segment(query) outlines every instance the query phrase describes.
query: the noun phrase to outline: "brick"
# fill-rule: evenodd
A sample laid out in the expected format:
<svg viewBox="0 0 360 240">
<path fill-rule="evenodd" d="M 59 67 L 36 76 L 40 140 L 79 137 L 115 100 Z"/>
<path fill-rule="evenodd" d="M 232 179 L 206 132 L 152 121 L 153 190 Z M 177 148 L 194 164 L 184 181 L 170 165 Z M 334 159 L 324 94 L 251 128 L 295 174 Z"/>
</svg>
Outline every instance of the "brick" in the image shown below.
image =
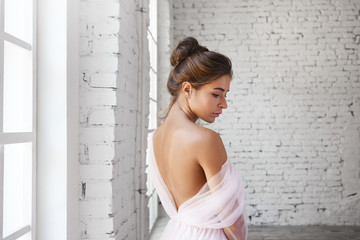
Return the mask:
<svg viewBox="0 0 360 240">
<path fill-rule="evenodd" d="M 81 239 L 87 239 L 89 235 L 95 238 L 104 238 L 108 239 L 109 235 L 113 230 L 114 226 L 113 225 L 113 219 L 111 218 L 104 218 L 106 219 L 99 218 L 101 219 L 98 218 L 94 219 L 87 219 L 86 223 L 84 222 L 81 223 Z"/>
<path fill-rule="evenodd" d="M 111 198 L 100 198 L 100 199 L 80 201 L 80 211 L 81 217 L 90 218 L 108 218 L 109 214 L 113 213 L 112 212 L 112 202 Z"/>
<path fill-rule="evenodd" d="M 86 189 L 85 194 L 86 199 L 93 199 L 101 197 L 111 197 L 113 192 L 112 189 L 112 182 L 110 181 L 87 181 L 83 183 L 87 184 L 86 185 Z"/>
<path fill-rule="evenodd" d="M 80 174 L 81 178 L 85 179 L 94 180 L 108 180 L 112 179 L 112 164 L 100 165 L 96 164 L 98 165 L 80 165 Z"/>
<path fill-rule="evenodd" d="M 117 74 L 115 73 L 94 73 L 91 77 L 89 82 L 89 86 L 96 88 L 116 88 L 117 86 Z"/>
<path fill-rule="evenodd" d="M 92 163 L 107 162 L 111 162 L 115 157 L 115 148 L 114 144 L 110 143 L 105 144 L 99 143 L 95 144 L 93 143 L 88 145 L 88 149 L 87 149 L 89 161 Z"/>
</svg>

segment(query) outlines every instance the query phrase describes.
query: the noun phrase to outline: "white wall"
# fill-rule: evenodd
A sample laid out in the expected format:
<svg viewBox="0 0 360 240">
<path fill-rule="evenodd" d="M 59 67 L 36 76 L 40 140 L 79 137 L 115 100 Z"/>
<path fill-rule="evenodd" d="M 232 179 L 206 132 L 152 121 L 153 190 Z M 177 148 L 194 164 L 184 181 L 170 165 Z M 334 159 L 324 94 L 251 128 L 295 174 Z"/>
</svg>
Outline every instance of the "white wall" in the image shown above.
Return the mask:
<svg viewBox="0 0 360 240">
<path fill-rule="evenodd" d="M 158 104 L 159 114 L 165 113 L 167 109 L 170 102 L 170 95 L 167 91 L 167 87 L 166 85 L 170 70 L 171 70 L 170 59 L 169 61 L 173 48 L 173 41 L 172 10 L 173 0 L 158 0 L 158 40 L 157 38 L 158 46 L 158 100 L 159 98 Z M 161 122 L 159 119 L 158 126 Z"/>
<path fill-rule="evenodd" d="M 80 174 L 82 190 L 80 194 L 81 239 L 144 239 L 147 235 L 147 224 L 145 195 L 145 158 L 147 118 L 149 101 L 147 97 L 149 90 L 149 58 L 148 54 L 146 29 L 148 22 L 148 1 L 108 1 L 82 0 L 80 7 L 81 12 L 80 27 L 80 69 L 81 73 L 80 82 Z"/>
<path fill-rule="evenodd" d="M 78 1 L 69 1 L 53 0 L 49 1 L 37 0 L 37 47 L 37 69 L 38 73 L 37 84 L 37 171 L 36 232 L 36 240 L 59 239 L 79 239 L 78 167 L 78 128 L 79 124 L 78 99 L 78 61 L 79 57 L 78 50 Z"/>
<path fill-rule="evenodd" d="M 355 0 L 289 1 L 256 1 L 174 0 L 173 9 L 173 23 L 174 45 L 182 38 L 190 35 L 196 37 L 204 46 L 228 55 L 233 61 L 234 75 L 228 97 L 229 107 L 215 124 L 207 126 L 220 133 L 227 149 L 229 158 L 233 161 L 246 182 L 248 212 L 251 218 L 250 224 L 309 224 L 360 225 L 360 71 L 359 51 L 360 47 L 360 24 L 359 20 L 360 2 Z"/>
</svg>

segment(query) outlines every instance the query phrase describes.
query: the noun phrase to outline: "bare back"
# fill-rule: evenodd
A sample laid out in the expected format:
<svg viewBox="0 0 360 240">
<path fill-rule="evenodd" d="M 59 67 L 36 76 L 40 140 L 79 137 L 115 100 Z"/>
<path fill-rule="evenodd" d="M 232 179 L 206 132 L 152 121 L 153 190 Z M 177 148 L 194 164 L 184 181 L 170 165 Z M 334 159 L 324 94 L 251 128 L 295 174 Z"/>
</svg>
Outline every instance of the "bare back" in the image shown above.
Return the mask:
<svg viewBox="0 0 360 240">
<path fill-rule="evenodd" d="M 181 127 L 161 125 L 154 133 L 153 138 L 154 153 L 158 168 L 163 179 L 174 199 L 177 209 L 187 200 L 196 195 L 206 182 L 208 178 L 217 173 L 226 159 L 226 155 L 225 150 L 222 150 L 223 147 L 221 139 L 221 147 L 217 142 L 206 144 L 204 138 L 208 139 L 210 134 L 215 134 L 212 130 L 202 127 L 192 123 Z M 213 160 L 201 152 L 210 153 L 213 151 L 217 154 L 210 155 L 215 157 Z M 208 159 L 205 164 L 201 162 Z M 215 164 L 210 163 L 215 159 Z M 215 133 L 219 140 L 221 138 Z M 219 156 L 219 152 L 222 154 Z"/>
</svg>

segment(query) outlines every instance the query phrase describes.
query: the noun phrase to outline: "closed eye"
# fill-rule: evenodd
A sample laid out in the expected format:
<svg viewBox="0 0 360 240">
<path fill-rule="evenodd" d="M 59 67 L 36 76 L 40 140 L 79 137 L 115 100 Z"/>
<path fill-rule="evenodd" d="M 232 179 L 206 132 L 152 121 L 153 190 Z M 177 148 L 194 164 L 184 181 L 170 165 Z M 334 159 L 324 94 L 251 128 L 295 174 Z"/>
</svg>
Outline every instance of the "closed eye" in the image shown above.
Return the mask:
<svg viewBox="0 0 360 240">
<path fill-rule="evenodd" d="M 215 93 L 211 94 L 215 97 L 219 97 L 219 95 L 217 94 L 213 94 Z"/>
</svg>

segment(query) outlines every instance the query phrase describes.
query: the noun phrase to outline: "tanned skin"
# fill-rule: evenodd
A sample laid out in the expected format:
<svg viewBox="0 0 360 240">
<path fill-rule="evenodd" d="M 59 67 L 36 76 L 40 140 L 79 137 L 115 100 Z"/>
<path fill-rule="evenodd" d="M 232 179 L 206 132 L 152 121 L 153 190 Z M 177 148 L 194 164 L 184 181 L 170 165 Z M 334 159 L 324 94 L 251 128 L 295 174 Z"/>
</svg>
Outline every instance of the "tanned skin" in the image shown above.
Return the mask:
<svg viewBox="0 0 360 240">
<path fill-rule="evenodd" d="M 225 75 L 205 85 L 198 89 L 194 89 L 189 82 L 184 82 L 180 90 L 177 100 L 171 108 L 167 117 L 160 127 L 154 132 L 153 139 L 154 153 L 160 173 L 174 199 L 177 209 L 187 200 L 197 194 L 207 181 L 209 179 L 221 170 L 222 165 L 227 161 L 227 154 L 220 136 L 215 132 L 207 128 L 195 124 L 196 120 L 200 118 L 205 121 L 211 123 L 218 117 L 227 106 L 226 95 L 229 90 L 230 84 L 230 76 Z M 225 228 L 224 232 L 229 239 L 233 239 Z"/>
</svg>

